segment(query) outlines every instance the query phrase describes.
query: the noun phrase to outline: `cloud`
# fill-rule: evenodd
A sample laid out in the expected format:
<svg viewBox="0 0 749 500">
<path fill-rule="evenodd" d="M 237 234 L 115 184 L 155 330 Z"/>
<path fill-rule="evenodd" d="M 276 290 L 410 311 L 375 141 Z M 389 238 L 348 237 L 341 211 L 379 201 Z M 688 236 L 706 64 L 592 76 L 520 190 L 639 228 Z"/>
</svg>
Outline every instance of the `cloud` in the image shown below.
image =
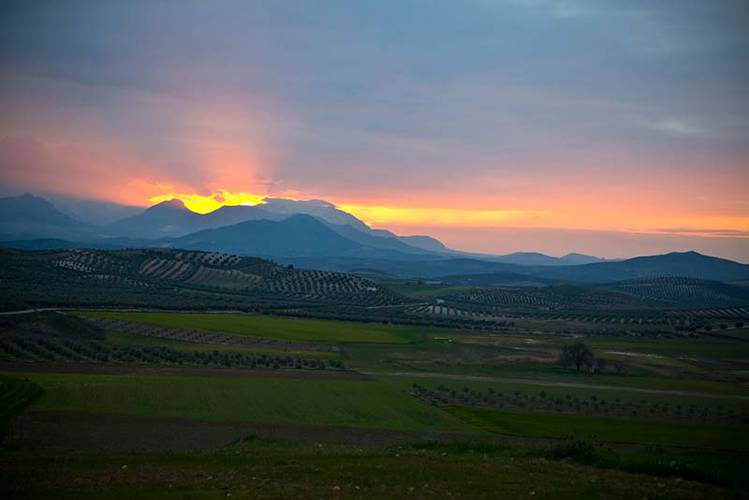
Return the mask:
<svg viewBox="0 0 749 500">
<path fill-rule="evenodd" d="M 462 210 L 492 213 L 553 213 L 557 224 L 623 228 L 692 226 L 742 229 L 749 207 L 737 204 L 749 180 L 749 36 L 742 21 L 746 9 L 738 2 L 608 2 L 586 1 L 433 2 L 427 10 L 421 1 L 343 2 L 102 2 L 7 2 L 0 17 L 0 167 L 0 183 L 18 190 L 39 190 L 142 205 L 157 196 L 209 196 L 219 192 L 329 199 L 337 203 L 366 207 Z"/>
<path fill-rule="evenodd" d="M 658 121 L 648 124 L 648 127 L 652 129 L 676 136 L 680 136 L 688 138 L 693 137 L 707 137 L 706 131 L 693 120 L 675 118 Z"/>
<path fill-rule="evenodd" d="M 709 237 L 722 237 L 745 238 L 749 238 L 749 230 L 724 229 L 706 228 L 658 228 L 659 232 L 674 234 L 702 236 Z"/>
</svg>

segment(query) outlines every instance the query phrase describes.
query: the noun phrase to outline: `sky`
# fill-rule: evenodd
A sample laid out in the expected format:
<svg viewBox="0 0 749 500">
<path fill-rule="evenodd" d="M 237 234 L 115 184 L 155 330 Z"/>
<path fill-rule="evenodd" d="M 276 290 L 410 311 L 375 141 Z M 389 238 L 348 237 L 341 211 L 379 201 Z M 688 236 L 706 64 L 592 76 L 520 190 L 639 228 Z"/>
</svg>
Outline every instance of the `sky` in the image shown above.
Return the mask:
<svg viewBox="0 0 749 500">
<path fill-rule="evenodd" d="M 453 247 L 481 252 L 543 251 L 557 256 L 571 251 L 614 257 L 694 249 L 749 262 L 749 4 L 744 1 L 547 1 L 543 0 L 411 1 L 130 1 L 126 2 L 4 0 L 0 2 L 0 191 L 4 194 L 32 193 L 143 206 L 178 196 L 203 213 L 224 204 L 259 203 L 264 196 L 329 200 L 376 227 L 437 236 Z"/>
</svg>

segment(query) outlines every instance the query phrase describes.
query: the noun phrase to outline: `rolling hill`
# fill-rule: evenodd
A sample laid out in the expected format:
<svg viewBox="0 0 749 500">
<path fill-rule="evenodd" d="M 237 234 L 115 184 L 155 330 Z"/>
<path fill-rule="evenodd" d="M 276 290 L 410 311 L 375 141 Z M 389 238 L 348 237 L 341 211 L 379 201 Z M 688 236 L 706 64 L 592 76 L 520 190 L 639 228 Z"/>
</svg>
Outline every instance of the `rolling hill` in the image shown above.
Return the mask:
<svg viewBox="0 0 749 500">
<path fill-rule="evenodd" d="M 647 256 L 638 257 L 621 261 L 594 263 L 577 266 L 535 267 L 528 270 L 531 274 L 561 281 L 571 281 L 587 283 L 600 283 L 636 279 L 645 277 L 664 276 L 678 276 L 717 281 L 736 281 L 749 278 L 749 266 L 725 259 L 705 255 L 695 252 L 674 252 L 663 255 Z"/>
<path fill-rule="evenodd" d="M 0 304 L 7 309 L 46 306 L 135 306 L 183 309 L 232 309 L 251 310 L 260 306 L 318 304 L 387 305 L 408 302 L 405 298 L 366 279 L 355 275 L 322 271 L 296 270 L 264 259 L 209 252 L 164 249 L 102 250 L 82 249 L 28 252 L 0 249 Z"/>
<path fill-rule="evenodd" d="M 501 285 L 509 272 L 514 277 L 526 276 L 528 281 L 569 282 L 595 284 L 661 276 L 676 276 L 717 281 L 737 281 L 749 279 L 749 265 L 692 252 L 638 257 L 631 259 L 578 265 L 526 266 L 475 259 L 457 258 L 422 260 L 405 260 L 397 261 L 384 259 L 311 257 L 282 259 L 284 262 L 303 267 L 343 271 L 366 269 L 400 277 L 416 277 L 440 280 L 449 283 L 472 283 L 487 285 Z M 495 279 L 485 275 L 497 275 Z"/>
</svg>

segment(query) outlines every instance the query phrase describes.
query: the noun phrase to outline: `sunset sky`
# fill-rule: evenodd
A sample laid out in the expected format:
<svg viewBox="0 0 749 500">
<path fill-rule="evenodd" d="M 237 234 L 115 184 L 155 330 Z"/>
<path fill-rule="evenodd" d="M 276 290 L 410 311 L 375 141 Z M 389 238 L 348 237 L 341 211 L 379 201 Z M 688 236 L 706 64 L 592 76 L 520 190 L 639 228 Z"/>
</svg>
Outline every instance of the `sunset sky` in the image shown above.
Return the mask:
<svg viewBox="0 0 749 500">
<path fill-rule="evenodd" d="M 405 234 L 430 233 L 456 248 L 486 252 L 541 251 L 558 255 L 573 251 L 613 257 L 693 249 L 749 262 L 749 4 L 745 1 L 546 1 L 542 0 L 414 1 L 63 1 L 3 1 L 0 5 L 0 194 L 34 193 L 145 206 L 178 196 L 196 211 L 206 211 L 227 203 L 260 203 L 265 196 L 329 200 L 371 224 Z"/>
</svg>

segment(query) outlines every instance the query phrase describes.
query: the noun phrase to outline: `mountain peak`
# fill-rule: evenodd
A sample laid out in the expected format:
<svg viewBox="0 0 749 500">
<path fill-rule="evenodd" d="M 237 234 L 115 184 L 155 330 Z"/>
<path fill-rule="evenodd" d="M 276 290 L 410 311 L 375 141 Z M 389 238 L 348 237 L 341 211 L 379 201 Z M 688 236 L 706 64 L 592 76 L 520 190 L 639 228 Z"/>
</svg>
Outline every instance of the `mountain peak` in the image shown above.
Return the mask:
<svg viewBox="0 0 749 500">
<path fill-rule="evenodd" d="M 161 202 L 146 209 L 146 212 L 167 210 L 190 211 L 185 205 L 183 201 L 176 198 Z"/>
</svg>

